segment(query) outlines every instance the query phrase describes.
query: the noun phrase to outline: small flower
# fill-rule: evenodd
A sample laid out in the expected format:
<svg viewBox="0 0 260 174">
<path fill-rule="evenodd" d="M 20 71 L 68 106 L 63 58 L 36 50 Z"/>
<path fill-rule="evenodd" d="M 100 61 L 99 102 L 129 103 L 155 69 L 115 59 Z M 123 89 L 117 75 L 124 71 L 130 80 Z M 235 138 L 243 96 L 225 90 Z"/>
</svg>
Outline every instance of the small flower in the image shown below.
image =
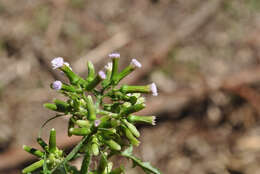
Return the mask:
<svg viewBox="0 0 260 174">
<path fill-rule="evenodd" d="M 60 90 L 62 87 L 62 82 L 60 81 L 54 81 L 52 84 L 52 88 L 55 90 Z"/>
<path fill-rule="evenodd" d="M 112 62 L 109 62 L 106 66 L 105 64 L 105 69 L 109 71 L 112 71 Z"/>
<path fill-rule="evenodd" d="M 98 127 L 101 122 L 100 120 L 95 120 L 94 122 L 94 126 L 97 127 Z"/>
<path fill-rule="evenodd" d="M 150 84 L 150 89 L 152 93 L 153 96 L 158 96 L 157 88 L 155 83 L 151 83 L 153 84 Z"/>
<path fill-rule="evenodd" d="M 108 57 L 113 58 L 120 58 L 120 54 L 118 53 L 112 53 L 108 55 L 110 56 Z"/>
<path fill-rule="evenodd" d="M 131 65 L 135 67 L 140 68 L 142 67 L 142 65 L 138 60 L 134 59 L 132 59 L 131 64 Z"/>
<path fill-rule="evenodd" d="M 101 79 L 106 79 L 106 75 L 103 71 L 99 71 L 98 74 Z"/>
<path fill-rule="evenodd" d="M 55 58 L 51 61 L 51 62 L 53 69 L 56 69 L 62 67 L 64 65 L 64 61 L 62 57 L 57 57 Z"/>
<path fill-rule="evenodd" d="M 72 70 L 72 69 L 69 63 L 68 62 L 64 62 L 65 65 L 69 67 L 70 70 Z"/>
</svg>

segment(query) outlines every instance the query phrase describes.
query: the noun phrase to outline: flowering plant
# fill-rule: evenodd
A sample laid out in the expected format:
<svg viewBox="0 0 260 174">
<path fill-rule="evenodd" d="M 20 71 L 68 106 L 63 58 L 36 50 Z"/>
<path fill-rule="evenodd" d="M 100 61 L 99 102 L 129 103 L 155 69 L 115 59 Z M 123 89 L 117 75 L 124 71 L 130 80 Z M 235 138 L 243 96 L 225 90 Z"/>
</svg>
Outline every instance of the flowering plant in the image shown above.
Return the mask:
<svg viewBox="0 0 260 174">
<path fill-rule="evenodd" d="M 124 167 L 113 168 L 113 163 L 110 161 L 111 157 L 117 155 L 125 157 L 133 161 L 133 167 L 140 166 L 146 174 L 161 174 L 159 170 L 153 167 L 147 162 L 143 162 L 132 154 L 133 146 L 138 146 L 140 134 L 135 125 L 137 123 L 143 123 L 155 125 L 155 116 L 142 116 L 133 114 L 145 108 L 145 99 L 140 93 L 150 93 L 154 96 L 158 96 L 156 85 L 153 83 L 149 85 L 141 86 L 122 85 L 118 88 L 119 82 L 137 68 L 143 67 L 136 59 L 132 59 L 131 63 L 125 68 L 119 72 L 118 68 L 119 54 L 113 53 L 108 56 L 113 60 L 105 66 L 106 72 L 100 71 L 97 74 L 91 61 L 87 63 L 88 70 L 88 74 L 85 79 L 75 74 L 69 64 L 63 58 L 59 57 L 52 60 L 53 69 L 57 69 L 61 71 L 67 76 L 69 83 L 64 83 L 60 81 L 55 81 L 51 84 L 51 88 L 64 95 L 68 98 L 66 102 L 56 99 L 51 103 L 44 104 L 44 107 L 59 113 L 54 117 L 46 121 L 43 126 L 52 119 L 62 116 L 69 116 L 68 125 L 68 137 L 73 135 L 82 137 L 81 141 L 67 154 L 56 146 L 56 134 L 55 129 L 51 129 L 48 144 L 39 136 L 37 139 L 38 144 L 42 147 L 41 151 L 28 146 L 23 146 L 24 150 L 38 157 L 38 161 L 23 169 L 22 173 L 30 173 L 35 171 L 39 171 L 44 174 L 50 174 L 54 173 L 61 174 L 119 174 L 124 173 Z M 83 157 L 80 170 L 69 163 L 79 157 Z M 93 165 L 94 160 L 98 162 L 98 165 Z"/>
</svg>

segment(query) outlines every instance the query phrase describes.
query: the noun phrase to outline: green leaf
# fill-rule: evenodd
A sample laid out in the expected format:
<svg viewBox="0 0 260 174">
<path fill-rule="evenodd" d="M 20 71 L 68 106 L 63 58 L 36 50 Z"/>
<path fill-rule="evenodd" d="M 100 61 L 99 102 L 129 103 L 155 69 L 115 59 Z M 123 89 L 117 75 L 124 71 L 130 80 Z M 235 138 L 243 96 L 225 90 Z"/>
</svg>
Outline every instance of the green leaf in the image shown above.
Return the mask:
<svg viewBox="0 0 260 174">
<path fill-rule="evenodd" d="M 132 154 L 133 148 L 131 145 L 130 147 L 122 152 L 121 151 L 121 155 L 132 160 L 133 164 L 134 164 L 133 167 L 138 166 L 142 168 L 145 172 L 149 174 L 149 173 L 158 174 L 162 174 L 158 169 L 154 167 L 148 162 L 143 162 L 138 158 L 133 155 Z"/>
</svg>

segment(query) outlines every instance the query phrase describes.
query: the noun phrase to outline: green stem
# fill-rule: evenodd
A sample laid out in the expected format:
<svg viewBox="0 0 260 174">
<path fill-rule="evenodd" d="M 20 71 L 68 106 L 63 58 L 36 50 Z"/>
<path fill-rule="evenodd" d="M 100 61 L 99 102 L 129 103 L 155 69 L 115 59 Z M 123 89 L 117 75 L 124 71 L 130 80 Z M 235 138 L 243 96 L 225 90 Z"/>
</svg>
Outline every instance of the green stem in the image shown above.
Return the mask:
<svg viewBox="0 0 260 174">
<path fill-rule="evenodd" d="M 89 167 L 91 162 L 91 158 L 92 158 L 91 154 L 87 151 L 82 162 L 81 169 L 80 170 L 80 174 L 87 174 L 88 172 Z"/>
</svg>

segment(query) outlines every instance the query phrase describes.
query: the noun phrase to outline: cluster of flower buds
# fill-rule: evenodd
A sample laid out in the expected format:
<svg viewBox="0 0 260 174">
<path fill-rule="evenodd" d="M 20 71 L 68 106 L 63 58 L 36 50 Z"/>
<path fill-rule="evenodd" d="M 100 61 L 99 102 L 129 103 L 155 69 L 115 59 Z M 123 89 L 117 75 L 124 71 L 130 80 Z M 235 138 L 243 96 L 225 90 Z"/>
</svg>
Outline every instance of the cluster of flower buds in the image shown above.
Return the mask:
<svg viewBox="0 0 260 174">
<path fill-rule="evenodd" d="M 137 123 L 143 123 L 155 125 L 155 116 L 141 116 L 133 114 L 145 108 L 145 98 L 140 94 L 145 93 L 150 93 L 154 96 L 158 95 L 157 89 L 154 82 L 148 85 L 140 86 L 123 85 L 117 87 L 120 81 L 136 69 L 143 66 L 138 60 L 134 59 L 120 72 L 118 66 L 120 54 L 114 52 L 108 56 L 112 60 L 104 67 L 105 71 L 96 72 L 93 65 L 90 61 L 87 63 L 88 71 L 87 77 L 83 78 L 73 72 L 69 64 L 61 57 L 55 58 L 51 62 L 54 69 L 58 69 L 64 73 L 70 82 L 66 83 L 57 80 L 51 84 L 51 88 L 65 95 L 68 99 L 64 101 L 56 99 L 51 103 L 43 104 L 46 108 L 69 116 L 67 136 L 81 136 L 87 140 L 82 142 L 78 152 L 85 155 L 82 165 L 81 172 L 90 170 L 85 168 L 92 156 L 100 156 L 99 168 L 91 170 L 92 172 L 108 174 L 114 171 L 112 162 L 107 162 L 109 157 L 120 152 L 131 145 L 138 146 L 140 134 L 135 125 Z M 42 152 L 25 146 L 25 150 L 42 159 L 33 165 L 34 169 L 42 166 L 44 156 L 49 169 L 54 169 L 62 158 L 62 152 L 57 149 L 55 143 L 55 149 L 53 143 L 53 130 L 51 130 L 50 142 L 49 146 L 41 144 L 46 152 L 47 156 Z M 123 173 L 122 168 L 116 168 L 114 173 Z M 32 167 L 24 168 L 24 173 L 30 172 Z"/>
<path fill-rule="evenodd" d="M 44 165 L 46 165 L 47 168 L 53 168 L 59 164 L 64 160 L 64 155 L 63 151 L 57 148 L 56 143 L 56 133 L 55 129 L 51 129 L 49 139 L 49 144 L 46 144 L 42 138 L 37 138 L 37 140 L 38 144 L 42 147 L 43 151 L 35 149 L 31 147 L 24 145 L 23 148 L 26 151 L 39 158 L 40 160 L 30 165 L 24 169 L 23 169 L 22 173 L 29 173 L 34 171 L 40 168 Z"/>
</svg>

